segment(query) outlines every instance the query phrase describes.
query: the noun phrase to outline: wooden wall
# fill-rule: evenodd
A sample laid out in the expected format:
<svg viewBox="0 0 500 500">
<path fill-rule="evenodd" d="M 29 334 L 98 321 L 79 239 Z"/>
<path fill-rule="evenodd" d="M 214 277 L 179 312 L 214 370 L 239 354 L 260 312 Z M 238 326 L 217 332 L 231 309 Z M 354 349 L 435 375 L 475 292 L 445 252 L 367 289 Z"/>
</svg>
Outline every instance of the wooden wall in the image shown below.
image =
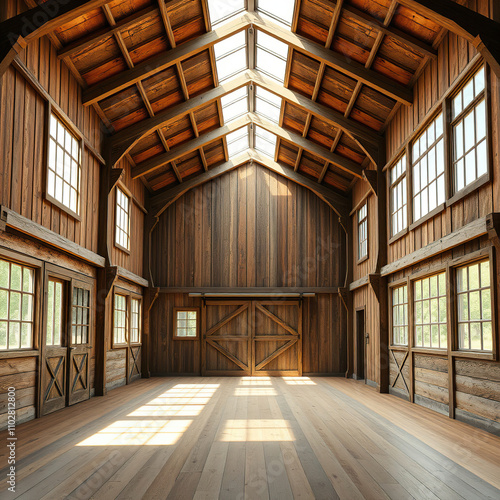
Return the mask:
<svg viewBox="0 0 500 500">
<path fill-rule="evenodd" d="M 343 285 L 345 269 L 345 235 L 334 212 L 312 192 L 258 165 L 246 165 L 188 192 L 167 209 L 161 217 L 152 237 L 152 263 L 155 286 L 175 287 L 186 286 L 271 287 L 294 286 L 325 287 Z"/>
</svg>

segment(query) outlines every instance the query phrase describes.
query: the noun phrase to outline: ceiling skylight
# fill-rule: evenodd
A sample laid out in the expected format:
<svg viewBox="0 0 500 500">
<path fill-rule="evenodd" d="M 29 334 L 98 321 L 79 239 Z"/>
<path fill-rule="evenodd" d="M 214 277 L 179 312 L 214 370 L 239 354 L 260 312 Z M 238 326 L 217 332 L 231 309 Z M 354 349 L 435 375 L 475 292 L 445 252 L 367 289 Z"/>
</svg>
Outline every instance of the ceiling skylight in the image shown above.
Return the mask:
<svg viewBox="0 0 500 500">
<path fill-rule="evenodd" d="M 248 112 L 248 86 L 244 86 L 228 94 L 221 98 L 221 103 L 224 121 L 225 124 L 239 117 Z"/>
<path fill-rule="evenodd" d="M 257 126 L 254 127 L 255 131 L 255 149 L 273 158 L 275 154 L 277 137 L 273 134 L 262 128 Z"/>
<path fill-rule="evenodd" d="M 212 27 L 222 22 L 226 21 L 230 18 L 241 12 L 245 10 L 245 0 L 208 0 L 208 5 L 211 23 Z"/>
<path fill-rule="evenodd" d="M 258 30 L 256 32 L 256 68 L 277 80 L 281 83 L 283 83 L 285 74 L 288 51 L 288 46 L 284 43 Z"/>
<path fill-rule="evenodd" d="M 291 26 L 294 10 L 295 0 L 256 0 L 256 5 L 257 11 L 267 17 L 269 17 L 276 21 L 280 22 L 289 27 Z"/>
<path fill-rule="evenodd" d="M 261 115 L 276 123 L 279 123 L 280 111 L 281 109 L 282 99 L 274 94 L 262 88 L 263 87 L 255 86 L 255 112 L 259 115 Z"/>
<path fill-rule="evenodd" d="M 226 136 L 227 145 L 228 149 L 228 154 L 229 158 L 231 158 L 245 150 L 249 148 L 249 136 L 248 125 L 231 133 Z"/>
<path fill-rule="evenodd" d="M 246 40 L 246 32 L 242 31 L 214 45 L 214 51 L 216 62 L 218 78 L 220 82 L 248 68 L 248 64 Z"/>
</svg>

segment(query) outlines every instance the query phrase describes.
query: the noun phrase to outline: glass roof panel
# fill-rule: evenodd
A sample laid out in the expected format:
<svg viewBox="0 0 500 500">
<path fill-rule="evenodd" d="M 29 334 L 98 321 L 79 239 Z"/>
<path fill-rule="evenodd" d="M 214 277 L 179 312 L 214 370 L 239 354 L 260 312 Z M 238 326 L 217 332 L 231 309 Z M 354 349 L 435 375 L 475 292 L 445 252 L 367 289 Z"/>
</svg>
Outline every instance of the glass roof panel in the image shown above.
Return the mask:
<svg viewBox="0 0 500 500">
<path fill-rule="evenodd" d="M 248 68 L 246 51 L 246 47 L 237 50 L 226 55 L 219 59 L 216 59 L 217 73 L 219 81 L 220 82 Z"/>
<path fill-rule="evenodd" d="M 264 48 L 282 58 L 286 59 L 288 55 L 288 45 L 281 41 L 258 30 L 257 29 L 256 36 L 256 40 L 257 46 Z"/>
<path fill-rule="evenodd" d="M 256 149 L 273 158 L 275 153 L 276 147 L 276 143 L 277 137 L 273 134 L 265 130 L 260 127 L 256 126 L 255 129 L 255 149 Z"/>
<path fill-rule="evenodd" d="M 278 96 L 259 86 L 256 86 L 256 96 L 265 100 L 273 104 L 278 107 L 281 107 L 282 102 L 282 98 Z"/>
<path fill-rule="evenodd" d="M 284 78 L 286 67 L 286 61 L 274 55 L 259 47 L 257 47 L 256 54 L 256 67 L 260 70 L 279 81 L 280 83 L 284 83 Z"/>
<path fill-rule="evenodd" d="M 261 115 L 277 123 L 279 122 L 280 108 L 273 105 L 257 96 L 255 103 L 255 110 L 258 115 Z"/>
<path fill-rule="evenodd" d="M 226 124 L 232 120 L 239 117 L 248 112 L 248 102 L 247 97 L 244 97 L 239 100 L 232 103 L 222 108 L 223 112 L 224 123 Z"/>
<path fill-rule="evenodd" d="M 208 0 L 208 4 L 211 24 L 213 26 L 223 21 L 225 21 L 231 17 L 241 12 L 245 9 L 245 0 Z"/>
<path fill-rule="evenodd" d="M 294 10 L 295 0 L 257 0 L 257 11 L 274 19 L 286 25 L 287 26 L 291 26 Z"/>
<path fill-rule="evenodd" d="M 244 128 L 233 133 L 227 135 L 228 156 L 231 158 L 249 148 L 248 126 Z M 231 140 L 230 137 L 239 132 L 244 131 L 244 135 Z"/>
<path fill-rule="evenodd" d="M 219 42 L 214 45 L 214 53 L 216 58 L 220 58 L 228 53 L 233 51 L 246 45 L 246 40 L 245 31 L 241 31 L 232 36 L 225 39 Z"/>
<path fill-rule="evenodd" d="M 226 106 L 248 95 L 248 86 L 244 86 L 226 95 L 221 98 L 221 103 L 222 107 Z"/>
</svg>

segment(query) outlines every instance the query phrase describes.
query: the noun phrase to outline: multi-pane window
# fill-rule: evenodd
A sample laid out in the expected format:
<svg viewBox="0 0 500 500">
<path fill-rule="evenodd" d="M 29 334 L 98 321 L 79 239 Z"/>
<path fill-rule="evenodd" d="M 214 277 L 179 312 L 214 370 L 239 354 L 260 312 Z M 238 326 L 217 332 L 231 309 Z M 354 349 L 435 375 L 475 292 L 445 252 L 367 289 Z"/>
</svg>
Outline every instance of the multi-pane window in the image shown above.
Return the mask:
<svg viewBox="0 0 500 500">
<path fill-rule="evenodd" d="M 256 68 L 280 82 L 283 83 L 285 74 L 287 57 L 288 55 L 288 45 L 258 30 L 256 32 Z"/>
<path fill-rule="evenodd" d="M 72 311 L 72 317 L 71 332 L 72 344 L 75 345 L 87 344 L 89 341 L 90 319 L 90 291 L 82 288 L 75 287 L 73 288 Z"/>
<path fill-rule="evenodd" d="M 368 228 L 367 205 L 366 201 L 359 209 L 357 214 L 358 232 L 358 260 L 368 256 Z"/>
<path fill-rule="evenodd" d="M 444 149 L 443 126 L 443 116 L 441 112 L 427 127 L 413 143 L 412 150 L 413 207 L 413 220 L 416 221 L 434 209 L 445 201 L 445 166 Z"/>
<path fill-rule="evenodd" d="M 126 334 L 127 328 L 127 297 L 123 295 L 119 294 L 114 294 L 114 310 L 113 333 L 113 340 L 114 344 L 123 344 L 127 343 L 127 338 Z"/>
<path fill-rule="evenodd" d="M 257 11 L 262 14 L 271 18 L 276 21 L 280 22 L 289 27 L 291 25 L 294 11 L 295 0 L 275 0 L 271 1 L 265 0 L 257 0 L 256 5 Z"/>
<path fill-rule="evenodd" d="M 244 11 L 245 7 L 245 0 L 208 0 L 208 5 L 210 17 L 211 25 L 213 27 L 217 24 L 221 23 L 227 20 L 235 15 Z"/>
<path fill-rule="evenodd" d="M 488 261 L 474 263 L 457 269 L 456 274 L 458 341 L 459 349 L 465 350 L 492 351 L 493 347 L 492 318 L 492 306 L 490 282 L 490 265 Z"/>
<path fill-rule="evenodd" d="M 130 343 L 136 343 L 140 342 L 140 335 L 141 313 L 141 301 L 132 297 L 131 302 L 131 316 L 130 339 Z"/>
<path fill-rule="evenodd" d="M 254 138 L 255 144 L 255 149 L 264 153 L 272 158 L 274 158 L 276 147 L 276 143 L 277 137 L 273 134 L 262 128 L 255 125 L 255 134 Z"/>
<path fill-rule="evenodd" d="M 453 99 L 452 108 L 453 154 L 453 167 L 454 189 L 456 193 L 486 173 L 488 169 L 486 132 L 485 70 L 483 65 Z"/>
<path fill-rule="evenodd" d="M 408 307 L 407 286 L 403 285 L 392 290 L 392 341 L 394 345 L 408 345 Z"/>
<path fill-rule="evenodd" d="M 63 282 L 55 279 L 49 279 L 48 283 L 47 304 L 47 315 L 46 338 L 46 346 L 60 346 L 63 338 L 64 318 L 64 300 L 63 296 L 64 288 Z"/>
<path fill-rule="evenodd" d="M 447 348 L 447 315 L 446 292 L 446 276 L 444 272 L 437 275 L 431 276 L 414 282 L 414 303 L 415 347 Z"/>
<path fill-rule="evenodd" d="M 193 339 L 198 337 L 198 331 L 197 310 L 189 309 L 191 310 L 183 309 L 174 309 L 174 338 L 187 339 Z"/>
<path fill-rule="evenodd" d="M 75 214 L 79 216 L 80 208 L 81 157 L 81 143 L 55 115 L 51 114 L 50 118 L 49 141 L 47 185 L 47 195 L 57 202 L 61 204 Z"/>
<path fill-rule="evenodd" d="M 130 199 L 120 188 L 116 188 L 116 204 L 115 237 L 115 243 L 126 250 L 130 250 L 130 217 L 129 213 L 130 209 Z"/>
<path fill-rule="evenodd" d="M 280 111 L 281 109 L 282 99 L 274 94 L 259 86 L 256 86 L 255 91 L 255 112 L 259 115 L 263 116 L 276 123 L 279 123 Z"/>
<path fill-rule="evenodd" d="M 249 142 L 248 127 L 243 127 L 227 135 L 226 138 L 229 158 L 231 158 L 245 150 L 249 148 Z"/>
<path fill-rule="evenodd" d="M 241 31 L 230 37 L 219 42 L 214 45 L 214 51 L 218 78 L 220 83 L 225 80 L 248 68 L 246 38 L 246 31 Z"/>
<path fill-rule="evenodd" d="M 406 169 L 406 155 L 403 155 L 390 170 L 390 199 L 391 221 L 391 236 L 394 236 L 407 227 L 407 192 Z"/>
<path fill-rule="evenodd" d="M 34 305 L 34 283 L 35 277 L 33 269 L 0 259 L 0 350 L 9 350 L 33 347 Z"/>
<path fill-rule="evenodd" d="M 224 123 L 226 124 L 248 112 L 248 86 L 244 86 L 226 95 L 221 98 L 221 105 L 223 113 Z"/>
</svg>

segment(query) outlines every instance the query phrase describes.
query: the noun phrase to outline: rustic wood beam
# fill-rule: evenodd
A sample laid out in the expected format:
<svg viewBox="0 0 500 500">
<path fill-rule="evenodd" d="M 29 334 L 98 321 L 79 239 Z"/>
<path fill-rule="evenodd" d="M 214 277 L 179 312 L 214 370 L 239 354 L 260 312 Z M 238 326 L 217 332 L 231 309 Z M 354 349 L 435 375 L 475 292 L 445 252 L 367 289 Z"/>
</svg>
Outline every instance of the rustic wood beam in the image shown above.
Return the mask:
<svg viewBox="0 0 500 500">
<path fill-rule="evenodd" d="M 500 23 L 499 23 L 450 0 L 398 0 L 399 3 L 436 22 L 450 31 L 464 38 L 477 48 L 492 68 L 498 77 L 500 77 Z"/>
<path fill-rule="evenodd" d="M 226 125 L 218 128 L 178 146 L 163 154 L 158 155 L 150 160 L 141 163 L 132 169 L 132 178 L 135 179 L 141 176 L 149 173 L 181 157 L 210 143 L 223 138 L 228 134 L 246 126 L 251 122 L 251 118 L 248 113 L 234 121 Z"/>
<path fill-rule="evenodd" d="M 16 55 L 22 51 L 29 43 L 49 34 L 59 27 L 109 2 L 109 0 L 50 0 L 5 21 L 0 24 L 0 77 L 4 73 Z"/>
</svg>

